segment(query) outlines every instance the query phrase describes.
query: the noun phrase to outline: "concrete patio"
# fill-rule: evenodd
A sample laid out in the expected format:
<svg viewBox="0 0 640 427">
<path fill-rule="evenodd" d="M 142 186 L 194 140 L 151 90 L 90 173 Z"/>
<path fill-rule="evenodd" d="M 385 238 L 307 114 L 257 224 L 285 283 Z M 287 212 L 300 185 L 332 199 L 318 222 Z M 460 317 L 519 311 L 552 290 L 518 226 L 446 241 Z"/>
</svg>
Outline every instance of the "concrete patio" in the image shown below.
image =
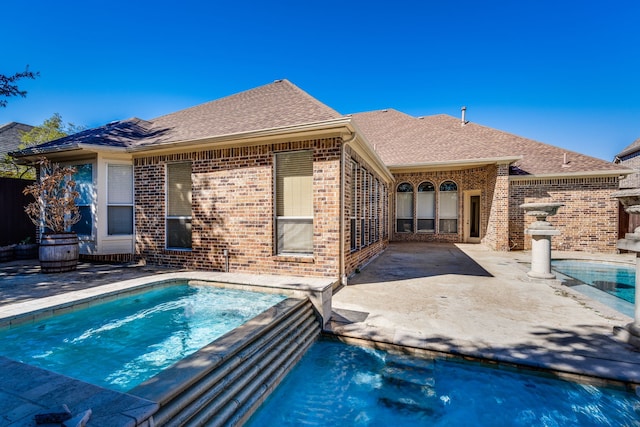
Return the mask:
<svg viewBox="0 0 640 427">
<path fill-rule="evenodd" d="M 632 319 L 555 281 L 539 282 L 531 281 L 527 276 L 530 253 L 525 252 L 493 252 L 480 245 L 460 244 L 392 243 L 386 251 L 350 280 L 349 285 L 338 292 L 332 300 L 334 315 L 330 328 L 333 333 L 352 338 L 363 339 L 438 352 L 458 354 L 551 369 L 572 374 L 586 375 L 640 384 L 640 353 L 613 337 L 613 327 L 626 324 Z M 633 263 L 633 254 L 615 255 L 553 252 L 554 258 L 578 258 Z"/>
</svg>

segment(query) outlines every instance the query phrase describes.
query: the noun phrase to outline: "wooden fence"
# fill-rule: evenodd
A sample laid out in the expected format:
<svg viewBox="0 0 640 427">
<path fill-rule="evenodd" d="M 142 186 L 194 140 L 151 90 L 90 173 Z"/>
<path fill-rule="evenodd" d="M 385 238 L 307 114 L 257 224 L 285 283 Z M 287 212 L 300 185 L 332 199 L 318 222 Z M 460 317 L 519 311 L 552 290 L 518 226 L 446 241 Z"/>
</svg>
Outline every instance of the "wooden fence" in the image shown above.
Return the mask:
<svg viewBox="0 0 640 427">
<path fill-rule="evenodd" d="M 9 244 L 18 243 L 27 237 L 31 237 L 31 243 L 35 243 L 36 229 L 24 211 L 24 206 L 34 200 L 31 196 L 26 196 L 22 194 L 22 190 L 34 181 L 10 178 L 0 178 L 0 246 Z"/>
</svg>

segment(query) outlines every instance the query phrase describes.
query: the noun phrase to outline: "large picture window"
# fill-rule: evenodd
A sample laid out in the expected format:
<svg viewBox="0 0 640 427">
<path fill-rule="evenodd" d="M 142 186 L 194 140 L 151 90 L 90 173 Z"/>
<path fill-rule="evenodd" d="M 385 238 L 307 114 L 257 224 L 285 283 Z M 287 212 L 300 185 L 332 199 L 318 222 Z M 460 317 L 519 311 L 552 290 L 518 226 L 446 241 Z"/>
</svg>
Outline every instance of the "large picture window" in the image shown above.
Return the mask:
<svg viewBox="0 0 640 427">
<path fill-rule="evenodd" d="M 457 185 L 452 181 L 444 181 L 439 188 L 439 233 L 457 233 L 458 213 L 458 200 Z"/>
<path fill-rule="evenodd" d="M 277 254 L 313 254 L 313 155 L 311 151 L 277 153 L 275 159 L 276 232 Z"/>
<path fill-rule="evenodd" d="M 129 235 L 133 234 L 133 205 L 134 201 L 133 188 L 133 169 L 131 165 L 127 165 L 109 164 L 107 168 L 107 221 L 108 235 Z"/>
<path fill-rule="evenodd" d="M 429 181 L 421 183 L 418 187 L 417 196 L 417 232 L 435 232 L 435 186 Z"/>
<path fill-rule="evenodd" d="M 192 192 L 191 163 L 187 162 L 179 163 L 167 164 L 167 192 L 166 196 L 167 200 L 166 204 L 167 208 L 166 225 L 166 246 L 170 249 L 191 249 L 192 245 Z"/>
<path fill-rule="evenodd" d="M 396 196 L 396 229 L 398 233 L 407 232 L 413 232 L 413 186 L 409 183 L 404 183 L 398 184 Z"/>
</svg>

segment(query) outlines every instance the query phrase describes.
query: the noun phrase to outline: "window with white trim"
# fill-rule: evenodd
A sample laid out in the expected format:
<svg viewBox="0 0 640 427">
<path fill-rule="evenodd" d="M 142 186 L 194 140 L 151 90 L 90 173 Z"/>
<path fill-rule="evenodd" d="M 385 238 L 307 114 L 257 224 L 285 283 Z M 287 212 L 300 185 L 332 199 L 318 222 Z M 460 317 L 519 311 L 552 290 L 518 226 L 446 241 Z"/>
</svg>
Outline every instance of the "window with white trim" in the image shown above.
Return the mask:
<svg viewBox="0 0 640 427">
<path fill-rule="evenodd" d="M 445 234 L 448 233 L 458 233 L 458 191 L 457 184 L 452 181 L 444 181 L 439 188 L 439 205 L 438 209 L 439 217 L 439 233 Z"/>
<path fill-rule="evenodd" d="M 93 171 L 93 165 L 90 163 L 86 164 L 82 164 L 72 165 L 77 171 L 72 175 L 76 185 L 75 189 L 79 194 L 75 201 L 75 203 L 78 208 L 81 217 L 79 222 L 71 226 L 70 231 L 74 232 L 80 236 L 93 236 L 93 210 L 94 194 Z"/>
<path fill-rule="evenodd" d="M 134 204 L 133 181 L 133 167 L 130 165 L 118 164 L 107 164 L 107 221 L 108 235 L 129 235 L 133 234 L 133 212 Z"/>
<path fill-rule="evenodd" d="M 361 198 L 360 203 L 361 207 L 360 212 L 360 248 L 366 246 L 366 222 L 367 207 L 366 203 L 368 196 L 367 176 L 366 169 L 362 168 L 360 169 L 361 183 L 360 181 L 361 194 Z"/>
<path fill-rule="evenodd" d="M 358 200 L 359 196 L 358 183 L 359 167 L 358 163 L 352 160 L 351 163 L 351 189 L 350 234 L 350 249 L 354 250 L 358 249 L 358 232 L 357 228 L 358 208 Z"/>
<path fill-rule="evenodd" d="M 435 188 L 432 182 L 427 181 L 422 183 L 418 186 L 417 197 L 417 232 L 435 232 Z"/>
<path fill-rule="evenodd" d="M 398 185 L 396 192 L 396 231 L 400 233 L 408 232 L 407 233 L 413 232 L 413 186 L 409 183 L 405 182 Z"/>
<path fill-rule="evenodd" d="M 297 151 L 295 152 L 284 152 L 275 154 L 275 174 L 276 254 L 313 254 L 313 151 Z"/>
<path fill-rule="evenodd" d="M 166 197 L 166 247 L 169 249 L 192 249 L 192 187 L 191 166 L 191 162 L 182 162 L 180 163 L 171 163 L 166 165 L 167 188 Z"/>
</svg>

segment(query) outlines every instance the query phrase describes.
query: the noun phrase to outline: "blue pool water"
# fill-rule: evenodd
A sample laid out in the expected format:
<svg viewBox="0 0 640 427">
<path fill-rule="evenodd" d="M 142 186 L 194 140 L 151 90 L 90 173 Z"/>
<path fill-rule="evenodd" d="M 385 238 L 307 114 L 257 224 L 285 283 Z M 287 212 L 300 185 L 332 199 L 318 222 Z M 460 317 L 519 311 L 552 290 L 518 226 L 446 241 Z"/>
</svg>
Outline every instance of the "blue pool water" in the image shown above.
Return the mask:
<svg viewBox="0 0 640 427">
<path fill-rule="evenodd" d="M 631 303 L 635 302 L 635 267 L 627 265 L 571 260 L 554 260 L 552 263 L 552 268 L 560 273 L 575 279 L 616 297 Z"/>
<path fill-rule="evenodd" d="M 189 355 L 287 297 L 286 296 L 213 287 L 182 284 L 157 288 L 141 293 L 9 329 L 0 330 L 0 355 L 114 390 L 126 391 L 141 383 L 181 359 Z"/>
<path fill-rule="evenodd" d="M 619 390 L 601 388 L 508 370 L 491 368 L 479 364 L 436 359 L 432 360 L 397 355 L 327 340 L 320 340 L 314 344 L 281 384 L 247 423 L 248 427 L 286 426 L 522 426 L 640 426 L 640 399 L 634 394 Z"/>
</svg>

